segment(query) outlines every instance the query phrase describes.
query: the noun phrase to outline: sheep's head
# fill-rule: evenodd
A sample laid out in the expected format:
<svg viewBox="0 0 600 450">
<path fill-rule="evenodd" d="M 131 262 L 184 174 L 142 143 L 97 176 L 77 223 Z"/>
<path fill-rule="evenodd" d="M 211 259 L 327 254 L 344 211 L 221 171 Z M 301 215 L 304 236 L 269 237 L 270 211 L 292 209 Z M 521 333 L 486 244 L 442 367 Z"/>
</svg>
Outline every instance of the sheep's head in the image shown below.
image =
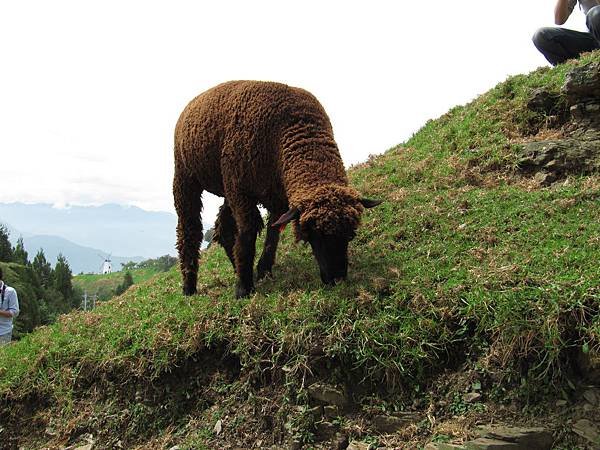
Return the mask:
<svg viewBox="0 0 600 450">
<path fill-rule="evenodd" d="M 291 201 L 294 206 L 277 221 L 273 226 L 283 227 L 291 221 L 295 220 L 295 230 L 297 238 L 309 243 L 319 266 L 321 278 L 324 284 L 332 285 L 346 278 L 348 265 L 348 244 L 354 238 L 360 222 L 360 217 L 364 209 L 374 207 L 382 202 L 361 198 L 355 190 L 346 186 L 332 185 L 326 185 L 317 188 Z"/>
</svg>

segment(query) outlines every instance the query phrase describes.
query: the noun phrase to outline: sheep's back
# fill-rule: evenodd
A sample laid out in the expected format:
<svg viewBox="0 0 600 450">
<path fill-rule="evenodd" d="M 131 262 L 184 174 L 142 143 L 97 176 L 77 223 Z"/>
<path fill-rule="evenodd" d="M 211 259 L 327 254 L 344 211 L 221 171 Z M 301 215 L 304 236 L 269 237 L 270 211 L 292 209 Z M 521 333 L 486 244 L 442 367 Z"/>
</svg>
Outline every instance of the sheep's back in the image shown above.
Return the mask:
<svg viewBox="0 0 600 450">
<path fill-rule="evenodd" d="M 217 178 L 221 186 L 230 182 L 252 186 L 257 197 L 268 195 L 268 191 L 282 189 L 280 152 L 282 135 L 299 124 L 311 123 L 311 128 L 317 128 L 333 141 L 333 134 L 328 116 L 316 98 L 306 90 L 272 82 L 248 81 L 231 81 L 209 89 L 195 98 L 186 106 L 177 123 L 175 141 L 176 157 L 199 176 L 211 174 L 205 185 Z"/>
</svg>

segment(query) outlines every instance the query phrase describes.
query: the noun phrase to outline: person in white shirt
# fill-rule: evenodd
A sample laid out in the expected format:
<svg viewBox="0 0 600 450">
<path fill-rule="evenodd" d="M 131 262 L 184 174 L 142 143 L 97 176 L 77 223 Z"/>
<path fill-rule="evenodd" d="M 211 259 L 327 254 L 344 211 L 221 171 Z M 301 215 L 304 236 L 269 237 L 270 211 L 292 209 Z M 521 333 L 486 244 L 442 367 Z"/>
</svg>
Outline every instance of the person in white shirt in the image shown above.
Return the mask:
<svg viewBox="0 0 600 450">
<path fill-rule="evenodd" d="M 4 345 L 10 343 L 12 338 L 13 320 L 19 313 L 19 306 L 17 294 L 15 289 L 6 285 L 3 280 L 2 268 L 0 266 L 0 345 Z"/>
<path fill-rule="evenodd" d="M 600 0 L 557 0 L 554 13 L 556 25 L 563 25 L 570 16 L 577 3 L 586 16 L 586 24 L 589 32 L 582 32 L 559 27 L 544 27 L 537 30 L 533 37 L 533 42 L 536 47 L 553 66 L 577 57 L 582 53 L 595 50 L 600 48 Z"/>
</svg>

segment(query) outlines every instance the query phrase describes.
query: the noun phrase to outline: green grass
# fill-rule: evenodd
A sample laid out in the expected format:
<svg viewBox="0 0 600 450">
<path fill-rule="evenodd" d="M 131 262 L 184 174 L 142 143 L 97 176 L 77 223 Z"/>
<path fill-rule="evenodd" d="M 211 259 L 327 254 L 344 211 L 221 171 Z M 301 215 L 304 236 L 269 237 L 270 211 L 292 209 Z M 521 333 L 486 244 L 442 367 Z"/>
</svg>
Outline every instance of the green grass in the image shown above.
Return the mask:
<svg viewBox="0 0 600 450">
<path fill-rule="evenodd" d="M 367 196 L 383 198 L 386 202 L 365 214 L 360 232 L 350 247 L 350 281 L 334 288 L 324 288 L 319 282 L 317 267 L 306 245 L 296 244 L 289 231 L 283 236 L 273 279 L 260 284 L 254 297 L 240 301 L 233 299 L 234 272 L 222 249 L 214 247 L 202 255 L 197 297 L 182 297 L 179 271 L 175 269 L 142 282 L 144 275 L 134 272 L 135 286 L 122 296 L 105 303 L 92 312 L 71 314 L 0 351 L 0 395 L 6 405 L 25 403 L 32 398 L 44 398 L 51 411 L 60 411 L 64 422 L 77 421 L 92 385 L 109 394 L 93 393 L 103 426 L 117 430 L 128 420 L 137 424 L 125 434 L 134 441 L 142 436 L 158 436 L 161 429 L 179 430 L 192 448 L 209 441 L 212 429 L 206 423 L 186 435 L 187 413 L 199 419 L 209 406 L 193 396 L 200 387 L 186 380 L 203 379 L 202 370 L 189 362 L 203 360 L 207 369 L 229 357 L 244 382 L 270 377 L 301 398 L 304 380 L 320 378 L 384 395 L 397 392 L 408 398 L 424 389 L 441 371 L 457 369 L 464 362 L 477 361 L 482 370 L 493 372 L 506 384 L 525 379 L 534 386 L 561 383 L 575 349 L 598 353 L 600 346 L 600 176 L 573 176 L 546 189 L 515 173 L 516 161 L 515 144 L 543 122 L 523 107 L 534 88 L 545 86 L 558 93 L 569 65 L 509 79 L 469 105 L 458 107 L 422 128 L 407 143 L 350 170 L 351 183 Z M 155 394 L 173 388 L 160 406 L 165 413 L 144 407 L 132 392 L 139 383 Z M 109 400 L 113 394 L 128 407 L 119 417 Z M 90 276 L 78 276 L 75 284 L 98 282 Z M 196 378 L 176 374 L 192 372 Z"/>
<path fill-rule="evenodd" d="M 73 285 L 90 294 L 97 294 L 100 299 L 107 299 L 113 296 L 114 292 L 118 285 L 122 284 L 125 271 L 120 271 L 107 274 L 81 274 L 73 277 Z M 157 274 L 159 270 L 149 268 L 138 269 L 130 270 L 135 285 L 136 284 L 145 281 Z"/>
</svg>

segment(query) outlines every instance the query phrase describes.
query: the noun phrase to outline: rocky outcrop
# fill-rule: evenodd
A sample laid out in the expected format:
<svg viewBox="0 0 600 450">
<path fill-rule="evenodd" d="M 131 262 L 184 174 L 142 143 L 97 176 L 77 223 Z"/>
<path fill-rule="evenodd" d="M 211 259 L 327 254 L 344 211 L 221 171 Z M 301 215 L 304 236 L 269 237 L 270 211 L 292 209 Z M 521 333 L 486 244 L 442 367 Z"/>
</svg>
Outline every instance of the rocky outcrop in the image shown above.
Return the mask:
<svg viewBox="0 0 600 450">
<path fill-rule="evenodd" d="M 524 145 L 522 158 L 520 162 L 521 169 L 527 172 L 537 173 L 536 178 L 543 184 L 550 184 L 565 175 L 572 173 L 588 173 L 600 170 L 600 130 L 590 129 L 585 131 L 581 130 L 577 136 L 558 140 L 531 142 Z"/>
<path fill-rule="evenodd" d="M 527 107 L 533 111 L 549 115 L 553 114 L 558 109 L 557 104 L 566 100 L 569 113 L 569 120 L 568 132 L 564 138 L 560 139 L 526 143 L 522 148 L 519 164 L 520 169 L 527 173 L 535 173 L 538 180 L 541 184 L 547 185 L 569 174 L 576 173 L 587 173 L 600 171 L 600 63 L 595 62 L 574 69 L 568 74 L 560 96 L 544 91 L 535 91 Z"/>
<path fill-rule="evenodd" d="M 476 439 L 460 445 L 441 443 L 431 443 L 426 446 L 425 450 L 514 450 L 550 450 L 553 443 L 553 436 L 549 431 L 543 428 L 494 427 L 496 428 L 482 428 L 479 433 L 480 437 Z"/>
<path fill-rule="evenodd" d="M 340 407 L 346 407 L 349 403 L 348 397 L 339 389 L 323 383 L 315 383 L 308 387 L 308 395 L 314 400 L 326 405 L 332 405 Z"/>
</svg>

